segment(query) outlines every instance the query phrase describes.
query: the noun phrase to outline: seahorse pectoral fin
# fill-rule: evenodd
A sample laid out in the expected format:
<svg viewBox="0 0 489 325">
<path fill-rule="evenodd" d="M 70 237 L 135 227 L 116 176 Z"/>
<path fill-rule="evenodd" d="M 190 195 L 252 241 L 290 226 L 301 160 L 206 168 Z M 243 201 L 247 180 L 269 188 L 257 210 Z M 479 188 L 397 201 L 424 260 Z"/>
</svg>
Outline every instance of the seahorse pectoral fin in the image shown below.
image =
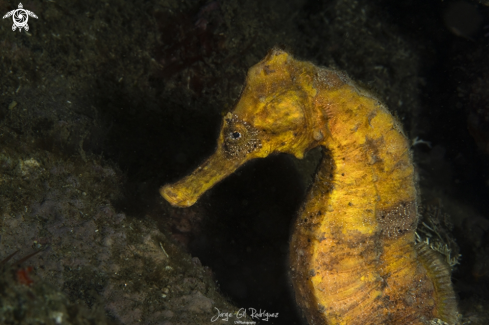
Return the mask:
<svg viewBox="0 0 489 325">
<path fill-rule="evenodd" d="M 240 166 L 240 161 L 227 159 L 223 154 L 220 146 L 215 153 L 211 156 L 201 165 L 197 168 L 189 175 L 177 182 L 172 184 L 168 184 L 160 188 L 160 194 L 172 205 L 178 207 L 187 207 L 191 206 L 208 190 L 220 181 L 235 171 Z"/>
</svg>

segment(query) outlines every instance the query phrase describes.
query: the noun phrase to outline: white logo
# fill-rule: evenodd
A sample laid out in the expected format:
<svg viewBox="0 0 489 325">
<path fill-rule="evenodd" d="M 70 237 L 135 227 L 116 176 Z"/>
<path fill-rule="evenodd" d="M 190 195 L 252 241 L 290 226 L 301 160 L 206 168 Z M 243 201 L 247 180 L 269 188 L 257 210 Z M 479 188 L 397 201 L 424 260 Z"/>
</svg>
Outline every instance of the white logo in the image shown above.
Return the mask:
<svg viewBox="0 0 489 325">
<path fill-rule="evenodd" d="M 28 21 L 28 17 L 30 16 L 37 19 L 38 17 L 32 12 L 28 10 L 23 9 L 23 5 L 19 2 L 18 9 L 10 11 L 5 16 L 4 14 L 3 19 L 7 18 L 11 16 L 13 17 L 13 21 L 12 30 L 14 31 L 18 28 L 20 33 L 22 28 L 25 28 L 25 32 L 29 30 L 29 27 L 27 23 Z"/>
</svg>

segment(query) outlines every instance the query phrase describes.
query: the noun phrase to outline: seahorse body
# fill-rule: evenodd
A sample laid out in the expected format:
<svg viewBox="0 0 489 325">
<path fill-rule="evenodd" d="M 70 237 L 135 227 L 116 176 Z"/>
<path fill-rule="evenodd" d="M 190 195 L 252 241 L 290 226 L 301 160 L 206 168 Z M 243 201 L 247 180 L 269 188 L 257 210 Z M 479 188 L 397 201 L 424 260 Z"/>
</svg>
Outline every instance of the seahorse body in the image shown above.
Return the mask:
<svg viewBox="0 0 489 325">
<path fill-rule="evenodd" d="M 176 183 L 164 186 L 159 192 L 173 205 L 183 207 L 192 205 L 203 193 L 250 159 L 261 158 L 277 152 L 290 153 L 301 159 L 307 150 L 317 146 L 323 146 L 324 156 L 309 193 L 296 221 L 290 245 L 291 273 L 297 300 L 310 324 L 378 325 L 383 324 L 427 324 L 431 319 L 438 318 L 452 324 L 456 321 L 457 313 L 455 297 L 450 280 L 450 271 L 436 255 L 424 246 L 414 244 L 417 221 L 416 191 L 413 165 L 407 140 L 396 120 L 379 101 L 353 84 L 343 73 L 296 60 L 286 52 L 274 49 L 259 63 L 249 70 L 244 90 L 234 111 L 225 115 L 216 152 L 190 175 Z"/>
</svg>

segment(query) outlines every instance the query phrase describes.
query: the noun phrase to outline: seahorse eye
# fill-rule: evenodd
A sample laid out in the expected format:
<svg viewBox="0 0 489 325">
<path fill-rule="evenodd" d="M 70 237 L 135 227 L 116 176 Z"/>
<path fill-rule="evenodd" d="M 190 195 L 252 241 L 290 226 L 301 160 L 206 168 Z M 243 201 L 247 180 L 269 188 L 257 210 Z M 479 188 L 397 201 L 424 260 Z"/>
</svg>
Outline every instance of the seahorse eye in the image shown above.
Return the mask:
<svg viewBox="0 0 489 325">
<path fill-rule="evenodd" d="M 231 132 L 230 136 L 233 140 L 237 140 L 237 139 L 241 138 L 241 133 L 237 131 L 232 131 L 234 132 Z"/>
</svg>

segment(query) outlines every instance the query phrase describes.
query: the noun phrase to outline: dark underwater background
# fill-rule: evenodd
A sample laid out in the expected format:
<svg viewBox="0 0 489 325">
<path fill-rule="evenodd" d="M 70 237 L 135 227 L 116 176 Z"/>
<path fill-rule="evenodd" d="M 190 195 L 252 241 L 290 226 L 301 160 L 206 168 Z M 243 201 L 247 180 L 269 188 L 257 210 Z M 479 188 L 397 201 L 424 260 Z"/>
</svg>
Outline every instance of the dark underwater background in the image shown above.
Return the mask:
<svg viewBox="0 0 489 325">
<path fill-rule="evenodd" d="M 301 161 L 283 154 L 250 162 L 205 194 L 193 208 L 174 209 L 157 193 L 160 186 L 184 177 L 214 151 L 222 117 L 234 108 L 248 69 L 275 47 L 283 48 L 298 58 L 346 71 L 351 78 L 380 97 L 403 124 L 406 134 L 413 142 L 412 150 L 418 176 L 422 220 L 443 237 L 453 256 L 462 254 L 451 275 L 462 316 L 461 324 L 489 324 L 489 1 L 427 0 L 396 1 L 378 0 L 205 1 L 175 0 L 143 1 L 36 1 L 21 2 L 39 18 L 28 17 L 29 31 L 12 31 L 12 17 L 0 20 L 0 324 L 211 324 L 217 310 L 233 312 L 243 307 L 280 314 L 261 324 L 306 324 L 294 302 L 287 263 L 290 228 L 313 176 L 321 152 L 314 150 Z M 18 8 L 18 2 L 0 0 L 0 15 Z"/>
</svg>

